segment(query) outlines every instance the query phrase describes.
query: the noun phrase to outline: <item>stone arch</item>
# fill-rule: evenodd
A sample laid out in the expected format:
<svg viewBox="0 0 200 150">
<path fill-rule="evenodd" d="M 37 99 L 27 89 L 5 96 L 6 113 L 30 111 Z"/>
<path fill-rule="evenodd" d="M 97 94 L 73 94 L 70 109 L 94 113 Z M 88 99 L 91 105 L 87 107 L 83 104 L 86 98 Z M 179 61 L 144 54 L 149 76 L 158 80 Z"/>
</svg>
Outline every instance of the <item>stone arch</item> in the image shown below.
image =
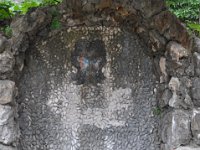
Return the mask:
<svg viewBox="0 0 200 150">
<path fill-rule="evenodd" d="M 199 107 L 199 86 L 200 82 L 199 78 L 200 40 L 189 35 L 186 29 L 178 19 L 166 9 L 163 1 L 159 0 L 137 1 L 138 0 L 114 1 L 107 0 L 95 1 L 96 0 L 78 2 L 74 0 L 65 0 L 60 7 L 62 11 L 62 21 L 65 22 L 66 27 L 70 29 L 74 26 L 80 26 L 84 24 L 86 26 L 111 26 L 116 25 L 120 27 L 126 26 L 126 31 L 136 33 L 146 45 L 150 49 L 146 52 L 153 60 L 155 73 L 157 77 L 157 86 L 154 90 L 154 94 L 157 98 L 160 107 L 164 111 L 161 115 L 161 129 L 160 133 L 161 139 L 161 149 L 167 150 L 174 149 L 180 150 L 185 148 L 192 149 L 198 149 L 200 128 L 198 119 L 200 114 Z M 14 19 L 11 25 L 13 31 L 13 35 L 9 40 L 1 35 L 0 44 L 0 92 L 0 121 L 0 125 L 2 132 L 0 143 L 0 149 L 16 149 L 19 136 L 19 129 L 16 121 L 17 117 L 15 111 L 17 104 L 14 99 L 17 94 L 17 90 L 15 84 L 19 81 L 19 77 L 24 67 L 25 53 L 27 49 L 31 47 L 33 41 L 39 36 L 46 36 L 48 33 L 49 26 L 53 18 L 53 13 L 57 7 L 50 8 L 41 8 L 31 11 L 26 15 Z M 56 30 L 50 33 L 57 35 Z M 8 133 L 2 131 L 8 129 Z M 80 135 L 85 134 L 80 131 Z M 6 133 L 10 136 L 5 136 Z"/>
</svg>

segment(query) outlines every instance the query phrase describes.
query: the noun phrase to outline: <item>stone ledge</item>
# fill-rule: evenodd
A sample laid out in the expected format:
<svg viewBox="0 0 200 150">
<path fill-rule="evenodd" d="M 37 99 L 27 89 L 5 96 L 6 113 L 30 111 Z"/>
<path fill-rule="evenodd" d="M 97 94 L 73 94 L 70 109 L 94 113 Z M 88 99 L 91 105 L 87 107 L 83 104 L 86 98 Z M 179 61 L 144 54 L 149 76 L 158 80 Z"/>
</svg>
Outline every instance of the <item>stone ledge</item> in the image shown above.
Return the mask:
<svg viewBox="0 0 200 150">
<path fill-rule="evenodd" d="M 0 144 L 0 150 L 17 150 L 17 148 L 15 147 L 7 146 Z"/>
</svg>

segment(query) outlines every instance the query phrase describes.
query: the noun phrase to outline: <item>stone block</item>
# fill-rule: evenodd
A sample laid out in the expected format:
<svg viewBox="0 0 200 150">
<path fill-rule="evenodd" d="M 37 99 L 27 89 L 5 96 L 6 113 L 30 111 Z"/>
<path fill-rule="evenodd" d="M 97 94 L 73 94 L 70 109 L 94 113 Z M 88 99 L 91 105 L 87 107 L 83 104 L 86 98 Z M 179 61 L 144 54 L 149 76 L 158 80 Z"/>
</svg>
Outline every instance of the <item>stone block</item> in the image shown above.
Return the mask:
<svg viewBox="0 0 200 150">
<path fill-rule="evenodd" d="M 200 145 L 200 108 L 196 108 L 198 109 L 193 109 L 192 119 L 191 124 L 191 128 L 195 143 L 198 145 Z"/>
<path fill-rule="evenodd" d="M 18 138 L 18 134 L 19 136 L 17 125 L 15 121 L 14 120 L 14 114 L 15 116 L 13 108 L 10 106 L 4 105 L 0 105 L 0 143 L 2 143 L 6 145 L 8 145 L 16 142 Z"/>
<path fill-rule="evenodd" d="M 180 59 L 184 57 L 187 57 L 189 55 L 189 51 L 186 49 L 181 45 L 176 42 L 172 41 L 168 43 L 167 46 L 167 50 L 169 53 L 173 61 L 178 62 L 179 62 Z"/>
<path fill-rule="evenodd" d="M 200 76 L 200 54 L 196 52 L 193 54 L 194 63 L 195 73 L 197 76 Z"/>
<path fill-rule="evenodd" d="M 14 98 L 15 92 L 15 83 L 13 81 L 5 80 L 0 80 L 0 104 L 7 104 L 12 102 Z"/>
<path fill-rule="evenodd" d="M 165 143 L 164 146 L 166 150 L 172 150 L 182 145 L 188 145 L 191 139 L 190 122 L 190 116 L 188 112 L 181 110 L 176 110 L 173 112 L 171 112 L 167 114 L 166 115 L 163 119 L 162 126 L 162 141 Z"/>
<path fill-rule="evenodd" d="M 193 108 L 193 103 L 189 93 L 190 93 L 190 92 L 189 88 L 190 89 L 192 85 L 191 80 L 185 77 L 179 78 L 181 79 L 174 77 L 172 77 L 169 83 L 169 88 L 172 92 L 172 96 L 169 100 L 169 106 L 170 106 L 174 108 L 182 108 L 186 109 L 189 108 Z"/>
<path fill-rule="evenodd" d="M 14 64 L 15 64 L 15 60 L 13 54 L 10 52 L 4 51 L 6 52 L 1 53 L 0 56 L 0 79 L 5 79 L 12 75 Z"/>
<path fill-rule="evenodd" d="M 169 101 L 172 96 L 172 93 L 169 89 L 165 89 L 162 94 L 160 98 L 160 103 L 159 103 L 161 107 L 164 107 L 169 105 Z"/>
<path fill-rule="evenodd" d="M 199 107 L 200 105 L 200 78 L 194 78 L 192 81 L 192 86 L 191 90 L 192 98 L 194 105 Z"/>
<path fill-rule="evenodd" d="M 181 99 L 179 97 L 177 93 L 178 93 L 180 86 L 180 82 L 178 78 L 174 77 L 172 77 L 169 83 L 169 88 L 172 92 L 172 96 L 169 101 L 169 106 L 177 108 L 180 104 L 181 103 Z"/>
</svg>

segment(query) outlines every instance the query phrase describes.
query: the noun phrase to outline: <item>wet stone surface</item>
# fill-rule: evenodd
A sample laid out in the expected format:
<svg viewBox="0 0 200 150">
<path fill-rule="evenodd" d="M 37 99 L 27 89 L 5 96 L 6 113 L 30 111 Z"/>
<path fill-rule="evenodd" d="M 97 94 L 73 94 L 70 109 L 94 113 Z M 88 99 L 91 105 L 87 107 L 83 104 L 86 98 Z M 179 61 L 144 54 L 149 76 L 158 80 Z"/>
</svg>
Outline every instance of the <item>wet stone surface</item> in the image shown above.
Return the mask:
<svg viewBox="0 0 200 150">
<path fill-rule="evenodd" d="M 79 27 L 61 31 L 55 34 L 51 33 L 44 39 L 39 39 L 28 51 L 25 70 L 19 85 L 20 95 L 18 100 L 19 106 L 19 117 L 21 133 L 20 146 L 20 150 L 148 150 L 159 150 L 158 120 L 158 116 L 153 116 L 153 110 L 156 106 L 156 99 L 153 92 L 155 82 L 152 71 L 152 63 L 149 57 L 143 53 L 148 50 L 140 42 L 137 36 L 121 30 L 117 27 L 113 28 L 91 27 Z M 84 84 L 77 84 L 77 81 L 72 79 L 76 76 L 78 69 L 71 60 L 75 45 L 81 38 L 90 41 L 100 40 L 104 43 L 106 54 L 106 62 L 101 70 L 104 77 L 102 81 L 95 84 L 88 82 L 84 82 Z"/>
</svg>

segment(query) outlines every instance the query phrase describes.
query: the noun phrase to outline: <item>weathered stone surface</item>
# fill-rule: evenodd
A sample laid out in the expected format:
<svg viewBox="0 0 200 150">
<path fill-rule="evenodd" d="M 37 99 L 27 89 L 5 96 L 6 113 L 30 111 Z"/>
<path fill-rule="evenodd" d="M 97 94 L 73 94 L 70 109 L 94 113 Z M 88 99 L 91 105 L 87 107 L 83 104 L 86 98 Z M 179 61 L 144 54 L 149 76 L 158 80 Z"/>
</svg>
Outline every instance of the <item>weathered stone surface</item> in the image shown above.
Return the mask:
<svg viewBox="0 0 200 150">
<path fill-rule="evenodd" d="M 2 53 L 5 49 L 8 44 L 8 42 L 6 38 L 0 34 L 0 53 Z"/>
<path fill-rule="evenodd" d="M 5 80 L 0 80 L 0 104 L 4 104 L 11 103 L 13 100 L 15 93 L 15 83 L 13 81 Z"/>
<path fill-rule="evenodd" d="M 174 107 L 176 107 L 180 105 L 181 101 L 178 95 L 178 93 L 180 86 L 180 82 L 178 78 L 172 77 L 169 83 L 169 88 L 172 92 L 172 96 L 170 100 L 169 101 L 169 106 Z"/>
<path fill-rule="evenodd" d="M 200 38 L 196 37 L 194 37 L 193 41 L 193 45 L 192 50 L 196 52 L 200 53 Z"/>
<path fill-rule="evenodd" d="M 189 55 L 189 51 L 186 49 L 181 45 L 173 41 L 172 41 L 168 43 L 167 46 L 167 50 L 169 53 L 173 61 L 178 62 L 176 63 L 180 63 L 179 60 L 184 57 L 187 57 Z"/>
<path fill-rule="evenodd" d="M 182 146 L 176 149 L 174 150 L 200 150 L 200 148 L 192 146 Z"/>
<path fill-rule="evenodd" d="M 172 12 L 166 11 L 164 11 L 160 13 L 153 18 L 152 25 L 161 33 L 159 34 L 164 34 L 167 39 L 179 41 L 185 48 L 189 48 L 190 41 L 189 40 L 189 35 L 186 29 L 176 17 L 176 16 L 171 13 Z"/>
<path fill-rule="evenodd" d="M 187 111 L 179 110 L 175 110 L 175 111 L 165 114 L 167 115 L 163 118 L 162 125 L 162 139 L 165 144 L 164 143 L 165 150 L 171 150 L 176 148 L 180 146 L 181 145 L 187 145 L 190 141 L 191 137 L 190 124 L 190 116 L 188 112 Z"/>
<path fill-rule="evenodd" d="M 196 52 L 193 54 L 194 61 L 195 73 L 197 76 L 200 76 L 200 54 Z"/>
<path fill-rule="evenodd" d="M 159 63 L 159 65 L 161 73 L 160 79 L 160 83 L 166 82 L 168 78 L 168 76 L 166 70 L 166 58 L 165 57 L 161 57 Z"/>
<path fill-rule="evenodd" d="M 160 51 L 164 51 L 165 49 L 166 42 L 165 38 L 160 35 L 155 31 L 150 31 L 149 33 L 150 39 L 149 44 L 151 49 L 155 52 Z"/>
<path fill-rule="evenodd" d="M 200 108 L 196 108 L 198 109 L 193 109 L 192 119 L 191 126 L 192 133 L 196 144 L 200 145 Z"/>
<path fill-rule="evenodd" d="M 165 89 L 162 94 L 159 100 L 160 107 L 164 107 L 169 105 L 169 100 L 170 100 L 172 96 L 172 92 L 168 89 Z"/>
<path fill-rule="evenodd" d="M 16 54 L 18 54 L 20 52 L 25 52 L 29 46 L 29 42 L 28 35 L 23 33 L 19 33 L 21 34 L 18 34 L 18 36 L 13 36 L 11 40 L 12 42 L 12 51 Z"/>
<path fill-rule="evenodd" d="M 200 79 L 198 78 L 194 78 L 192 81 L 192 90 L 191 90 L 193 101 L 196 106 L 200 106 Z"/>
<path fill-rule="evenodd" d="M 169 11 L 164 11 L 160 13 L 159 14 L 153 17 L 152 24 L 160 33 L 160 34 L 164 34 L 164 32 L 168 29 L 169 29 L 170 26 L 175 19 L 176 17 Z"/>
<path fill-rule="evenodd" d="M 17 150 L 17 148 L 15 147 L 7 146 L 0 144 L 0 150 Z"/>
<path fill-rule="evenodd" d="M 172 96 L 169 101 L 169 106 L 173 107 L 174 108 L 185 108 L 183 109 L 191 108 L 193 107 L 193 103 L 189 93 L 190 93 L 190 90 L 189 90 L 192 85 L 191 80 L 185 77 L 180 78 L 180 79 L 173 77 L 172 77 L 169 83 L 169 88 L 172 92 L 173 93 Z"/>
<path fill-rule="evenodd" d="M 154 15 L 155 14 L 156 14 L 162 10 L 165 9 L 164 1 L 158 0 L 153 0 L 143 1 L 133 0 L 130 2 L 132 2 L 131 6 L 136 9 L 140 9 L 138 10 L 142 11 L 143 15 L 144 18 L 148 18 Z M 128 7 L 130 4 L 125 5 Z M 123 0 L 120 1 L 123 2 Z"/>
<path fill-rule="evenodd" d="M 24 69 L 24 74 L 20 81 L 19 90 L 22 91 L 19 97 L 18 101 L 21 107 L 19 121 L 22 133 L 20 142 L 22 149 L 26 150 L 30 149 L 63 150 L 77 149 L 84 150 L 131 150 L 135 149 L 142 150 L 159 150 L 159 136 L 157 130 L 157 117 L 153 115 L 152 109 L 156 107 L 156 100 L 153 92 L 155 80 L 153 75 L 151 59 L 142 52 L 147 50 L 145 44 L 141 43 L 138 36 L 134 33 L 133 34 L 116 27 L 108 27 L 83 27 L 71 28 L 57 32 L 54 36 L 49 36 L 43 40 L 38 39 L 35 44 L 31 47 L 29 55 L 27 57 L 27 64 Z M 102 72 L 105 77 L 100 83 L 94 84 L 87 84 L 88 82 L 81 83 L 77 86 L 77 79 L 73 80 L 73 72 L 76 73 L 75 67 L 81 67 L 83 72 L 89 73 L 86 68 L 89 60 L 81 61 L 82 58 L 78 55 L 78 63 L 72 63 L 73 57 L 71 52 L 75 51 L 74 46 L 82 38 L 93 40 L 93 36 L 96 39 L 102 39 L 105 44 L 106 54 L 106 65 L 100 64 L 104 66 Z M 85 52 L 85 56 L 90 57 L 94 55 L 93 50 Z M 93 67 L 98 67 L 98 62 L 94 58 L 92 61 L 97 64 Z M 79 47 L 81 51 L 84 45 Z M 75 65 L 71 70 L 71 64 Z M 96 49 L 102 51 L 101 47 Z M 97 44 L 94 48 L 100 44 Z M 77 72 L 77 75 L 81 74 Z"/>
<path fill-rule="evenodd" d="M 180 42 L 182 46 L 188 49 L 190 48 L 190 37 L 186 29 L 178 19 L 175 19 L 170 26 L 169 30 L 166 30 L 168 31 L 164 34 L 167 39 L 170 40 L 174 40 Z"/>
<path fill-rule="evenodd" d="M 16 37 L 17 37 L 22 33 L 27 33 L 31 36 L 34 36 L 37 32 L 39 30 L 47 25 L 51 20 L 51 16 L 46 14 L 45 11 L 40 10 L 42 9 L 36 9 L 35 11 L 31 12 L 24 16 L 16 19 L 12 21 L 11 26 L 13 32 L 13 36 Z"/>
<path fill-rule="evenodd" d="M 6 51 L 0 54 L 0 79 L 3 79 L 7 78 L 12 74 L 14 65 L 15 64 L 15 60 L 14 57 L 11 52 L 8 52 Z"/>
<path fill-rule="evenodd" d="M 14 114 L 15 116 L 13 108 L 10 106 L 4 105 L 0 105 L 0 142 L 4 144 L 8 145 L 12 143 L 15 143 L 16 142 L 18 137 L 19 137 L 19 135 L 18 131 L 17 126 L 14 120 Z"/>
<path fill-rule="evenodd" d="M 14 112 L 12 108 L 10 106 L 4 105 L 0 105 L 0 124 L 1 126 L 4 125 L 8 124 L 9 120 L 12 120 L 14 116 Z"/>
</svg>

